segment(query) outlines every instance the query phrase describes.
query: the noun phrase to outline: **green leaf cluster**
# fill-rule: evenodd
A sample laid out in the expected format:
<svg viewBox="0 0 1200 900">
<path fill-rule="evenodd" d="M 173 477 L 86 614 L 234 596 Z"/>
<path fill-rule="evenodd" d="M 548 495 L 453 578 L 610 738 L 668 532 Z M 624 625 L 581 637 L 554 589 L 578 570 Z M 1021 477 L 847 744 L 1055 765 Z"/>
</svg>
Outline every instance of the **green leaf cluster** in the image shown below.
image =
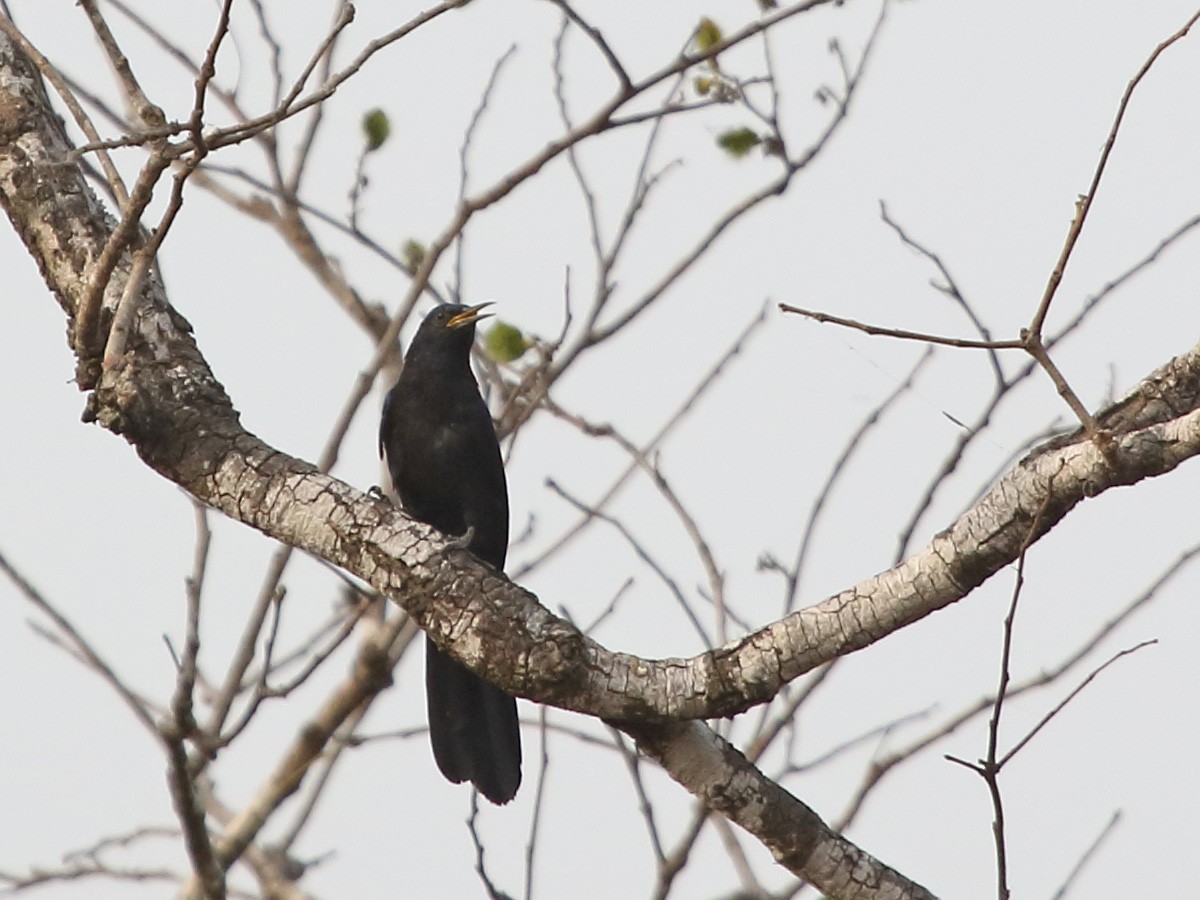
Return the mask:
<svg viewBox="0 0 1200 900">
<path fill-rule="evenodd" d="M 532 346 L 532 342 L 516 327 L 501 321 L 496 321 L 485 334 L 484 345 L 489 355 L 496 361 L 500 363 L 511 363 L 518 359 Z"/>
<path fill-rule="evenodd" d="M 719 135 L 716 140 L 718 146 L 733 158 L 738 159 L 745 157 L 754 147 L 758 146 L 763 142 L 763 138 L 749 127 L 741 127 L 727 130 Z"/>
<path fill-rule="evenodd" d="M 390 122 L 388 116 L 382 109 L 376 108 L 365 114 L 362 121 L 362 127 L 366 143 L 366 151 L 371 152 L 380 148 L 386 141 L 390 134 Z"/>
</svg>

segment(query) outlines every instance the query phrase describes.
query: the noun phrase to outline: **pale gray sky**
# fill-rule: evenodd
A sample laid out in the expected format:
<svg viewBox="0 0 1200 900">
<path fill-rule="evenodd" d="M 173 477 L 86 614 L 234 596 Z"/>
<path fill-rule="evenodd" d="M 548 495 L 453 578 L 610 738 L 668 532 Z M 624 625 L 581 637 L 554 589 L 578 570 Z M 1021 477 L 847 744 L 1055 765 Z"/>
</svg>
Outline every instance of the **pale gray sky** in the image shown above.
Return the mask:
<svg viewBox="0 0 1200 900">
<path fill-rule="evenodd" d="M 973 336 L 961 313 L 927 284 L 934 272 L 878 220 L 879 200 L 908 232 L 938 253 L 996 337 L 1011 338 L 1031 317 L 1125 88 L 1152 49 L 1194 13 L 1194 0 L 969 3 L 918 0 L 893 4 L 860 95 L 828 153 L 734 231 L 617 345 L 582 363 L 556 390 L 557 400 L 643 441 L 764 303 L 770 319 L 719 387 L 663 447 L 661 464 L 716 548 L 733 605 L 757 626 L 779 616 L 779 578 L 755 569 L 764 551 L 789 559 L 821 481 L 859 420 L 901 381 L 922 348 L 780 316 L 777 300 L 897 327 Z M 0 247 L 11 326 L 0 330 L 8 439 L 0 443 L 0 550 L 87 634 L 133 686 L 158 699 L 169 694 L 174 671 L 162 635 L 180 639 L 193 530 L 191 506 L 114 435 L 81 423 L 63 317 L 11 229 L 2 229 Z M 1124 819 L 1079 881 L 1074 897 L 1185 896 L 1196 841 L 1197 572 L 1188 570 L 1095 654 L 1093 664 L 1148 637 L 1160 642 L 1107 671 L 1026 749 L 1004 776 L 1013 896 L 1048 897 L 1117 808 Z M 325 106 L 329 123 L 313 158 L 308 201 L 343 215 L 366 109 L 384 108 L 394 136 L 370 161 L 361 224 L 389 249 L 442 230 L 456 201 L 460 138 L 495 61 L 515 44 L 472 153 L 473 185 L 482 186 L 542 147 L 559 129 L 548 68 L 558 16 L 551 4 L 474 2 L 376 57 Z M 285 452 L 313 460 L 371 348 L 272 233 L 193 188 L 160 257 L 169 293 L 250 429 Z M 32 608 L 1 581 L 0 870 L 55 864 L 63 853 L 138 825 L 173 823 L 161 755 L 105 685 L 31 632 Z M 441 781 L 420 738 L 365 747 L 345 762 L 301 850 L 335 854 L 303 882 L 321 898 L 480 897 L 467 831 L 468 793 Z M 1186 466 L 1168 477 L 1089 501 L 1031 552 L 1015 642 L 1014 675 L 1027 678 L 1067 654 L 1200 538 L 1195 508 L 1200 467 Z M 1050 331 L 1200 209 L 1200 34 L 1171 47 L 1140 87 L 1049 321 Z M 909 396 L 890 413 L 831 500 L 801 588 L 804 605 L 890 566 L 899 530 L 951 445 L 991 391 L 983 354 L 941 349 Z M 803 718 L 800 759 L 809 759 L 890 718 L 937 707 L 884 744 L 890 749 L 995 687 L 1002 620 L 1014 578 L 1008 571 L 954 606 L 847 660 Z M 848 835 L 862 847 L 945 898 L 994 896 L 991 814 L 984 783 L 940 754 L 979 758 L 987 735 L 980 719 L 885 781 Z M 649 897 L 654 867 L 627 774 L 618 756 L 554 734 L 534 893 L 541 897 Z M 592 286 L 585 218 L 568 168 L 560 161 L 471 226 L 463 282 L 468 300 L 496 299 L 502 317 L 547 338 L 560 328 L 565 270 L 580 305 Z M 1055 357 L 1080 396 L 1093 408 L 1196 341 L 1200 262 L 1193 234 L 1117 293 Z M 747 114 L 720 108 L 673 120 L 656 159 L 683 161 L 662 183 L 618 273 L 617 309 L 654 283 L 733 201 L 775 174 L 771 160 L 725 158 L 712 139 Z M 662 586 L 609 530 L 598 528 L 526 582 L 548 606 L 590 621 L 630 575 L 636 583 L 598 638 L 609 647 L 653 657 L 698 653 L 701 646 Z M 509 468 L 515 533 L 535 514 L 534 539 L 509 553 L 513 570 L 575 517 L 543 480 L 593 501 L 625 463 L 620 454 L 545 417 L 521 435 Z M 856 59 L 879 5 L 854 1 L 793 20 L 773 40 L 791 139 L 797 148 L 827 121 L 813 88 L 838 77 L 831 36 Z M 702 14 L 732 29 L 754 11 L 744 3 L 579 3 L 638 73 L 668 62 Z M 949 524 L 1001 462 L 1067 409 L 1044 378 L 1019 388 L 920 525 L 918 543 Z M 214 671 L 229 656 L 273 545 L 217 518 L 205 599 L 204 652 Z M 110 99 L 117 96 L 82 11 L 66 0 L 9 0 L 18 25 L 71 76 Z M 320 694 L 318 686 L 272 708 L 215 770 L 224 800 L 243 802 Z M 527 784 L 513 806 L 482 813 L 489 872 L 502 889 L 519 896 L 539 752 L 536 730 L 526 730 Z M 614 506 L 692 595 L 703 572 L 677 522 L 643 483 Z M 638 145 L 630 134 L 581 148 L 609 229 L 628 193 Z M 840 814 L 877 742 L 784 784 L 828 820 Z M 313 562 L 297 559 L 288 572 L 284 635 L 296 639 L 336 601 L 336 579 Z M 191 77 L 124 27 L 117 28 L 145 87 L 174 119 L 191 108 Z M 236 28 L 240 53 L 222 52 L 218 79 L 239 84 L 247 110 L 264 109 L 269 85 L 256 27 L 243 9 Z M 328 1 L 266 2 L 294 73 L 328 24 Z M 394 307 L 407 282 L 355 244 L 321 232 L 363 296 Z M 175 39 L 198 53 L 211 34 L 217 5 L 134 2 Z M 419 724 L 424 710 L 415 657 L 367 723 L 373 733 Z M 737 886 L 726 856 L 708 835 L 674 897 L 715 898 Z M 335 474 L 364 489 L 377 481 L 374 408 L 358 415 Z M 603 69 L 577 40 L 568 49 L 568 89 L 578 118 L 609 88 Z M 340 58 L 419 11 L 420 4 L 361 2 Z M 1091 668 L 1007 708 L 1003 734 L 1010 744 L 1072 687 Z M 37 897 L 166 897 L 169 888 L 96 882 L 43 888 Z M 657 771 L 647 781 L 673 845 L 692 800 Z M 757 64 L 757 45 L 721 58 L 731 72 Z M 219 155 L 226 165 L 259 166 L 250 147 Z M 171 842 L 155 858 L 184 865 Z M 787 884 L 786 872 L 767 869 L 768 886 Z"/>
</svg>

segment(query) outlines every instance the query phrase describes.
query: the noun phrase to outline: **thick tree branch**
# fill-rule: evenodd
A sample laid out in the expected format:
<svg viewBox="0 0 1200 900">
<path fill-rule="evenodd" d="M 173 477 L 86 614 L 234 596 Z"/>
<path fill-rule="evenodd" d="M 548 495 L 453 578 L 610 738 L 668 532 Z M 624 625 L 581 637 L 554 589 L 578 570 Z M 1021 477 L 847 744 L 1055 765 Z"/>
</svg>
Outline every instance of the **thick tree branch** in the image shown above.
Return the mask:
<svg viewBox="0 0 1200 900">
<path fill-rule="evenodd" d="M 685 722 L 659 726 L 621 726 L 637 740 L 640 749 L 661 764 L 671 777 L 701 800 L 710 809 L 721 813 L 759 839 L 782 866 L 815 885 L 827 896 L 845 900 L 932 900 L 934 895 L 879 862 L 827 826 L 815 812 L 757 769 L 746 757 L 702 722 Z"/>
</svg>

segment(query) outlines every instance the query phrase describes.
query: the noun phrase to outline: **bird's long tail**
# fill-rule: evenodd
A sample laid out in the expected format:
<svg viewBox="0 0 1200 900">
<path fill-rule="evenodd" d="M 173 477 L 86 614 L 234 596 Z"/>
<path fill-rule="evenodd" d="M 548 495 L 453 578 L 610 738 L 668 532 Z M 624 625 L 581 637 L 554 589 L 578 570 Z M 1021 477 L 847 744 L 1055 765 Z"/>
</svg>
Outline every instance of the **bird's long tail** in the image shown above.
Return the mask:
<svg viewBox="0 0 1200 900">
<path fill-rule="evenodd" d="M 427 637 L 426 642 L 426 692 L 431 742 L 438 767 L 446 778 L 455 783 L 470 781 L 492 804 L 505 804 L 515 796 L 521 780 L 521 747 L 515 698 L 470 671 L 443 653 Z"/>
</svg>

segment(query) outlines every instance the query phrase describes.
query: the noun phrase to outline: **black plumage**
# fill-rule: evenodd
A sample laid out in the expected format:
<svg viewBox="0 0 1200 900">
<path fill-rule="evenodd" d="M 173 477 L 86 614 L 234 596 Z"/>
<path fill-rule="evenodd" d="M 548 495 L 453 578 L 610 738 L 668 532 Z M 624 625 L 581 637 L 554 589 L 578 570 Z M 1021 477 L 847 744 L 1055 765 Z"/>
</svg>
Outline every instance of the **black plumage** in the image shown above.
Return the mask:
<svg viewBox="0 0 1200 900">
<path fill-rule="evenodd" d="M 380 448 L 401 503 L 411 516 L 453 537 L 472 533 L 466 549 L 498 569 L 504 567 L 508 540 L 508 508 L 506 482 L 500 450 L 490 414 L 470 368 L 470 352 L 483 305 L 471 307 L 443 303 L 423 320 L 408 350 L 401 375 L 385 399 L 380 430 Z M 515 698 L 464 668 L 426 639 L 426 691 L 431 742 L 439 769 L 452 783 L 471 781 L 486 798 L 497 805 L 513 799 L 521 780 L 521 749 Z"/>
</svg>

